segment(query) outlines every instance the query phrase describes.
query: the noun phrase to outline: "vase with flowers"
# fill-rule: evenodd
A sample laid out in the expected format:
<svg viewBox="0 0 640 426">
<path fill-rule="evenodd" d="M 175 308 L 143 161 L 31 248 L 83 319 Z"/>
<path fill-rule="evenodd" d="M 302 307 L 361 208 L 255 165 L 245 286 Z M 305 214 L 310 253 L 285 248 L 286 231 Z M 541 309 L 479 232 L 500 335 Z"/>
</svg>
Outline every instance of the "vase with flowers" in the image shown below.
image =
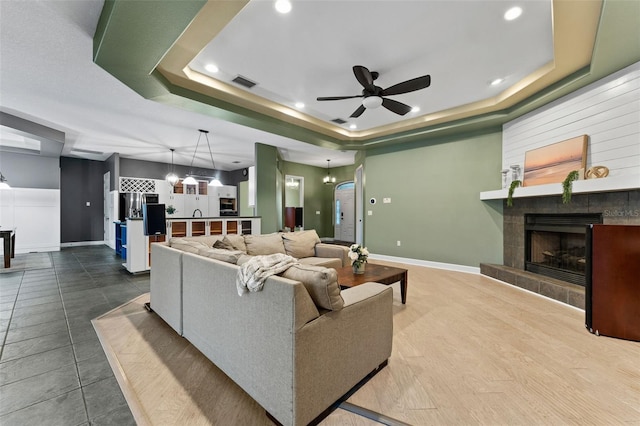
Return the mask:
<svg viewBox="0 0 640 426">
<path fill-rule="evenodd" d="M 354 274 L 364 274 L 365 270 L 365 265 L 367 261 L 369 254 L 367 247 L 363 247 L 359 244 L 354 244 L 350 246 L 348 255 L 352 262 L 352 266 Z"/>
</svg>

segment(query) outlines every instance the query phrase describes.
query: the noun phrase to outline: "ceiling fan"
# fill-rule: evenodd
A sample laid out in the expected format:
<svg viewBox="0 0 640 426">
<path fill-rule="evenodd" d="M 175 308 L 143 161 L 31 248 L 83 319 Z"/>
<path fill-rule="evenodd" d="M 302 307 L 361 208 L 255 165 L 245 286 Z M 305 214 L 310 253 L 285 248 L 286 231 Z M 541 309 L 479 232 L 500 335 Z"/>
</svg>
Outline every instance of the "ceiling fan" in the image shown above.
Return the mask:
<svg viewBox="0 0 640 426">
<path fill-rule="evenodd" d="M 386 96 L 403 94 L 429 87 L 431 80 L 430 75 L 422 76 L 399 83 L 384 89 L 373 84 L 378 77 L 379 73 L 370 71 L 364 66 L 357 65 L 353 67 L 354 75 L 358 81 L 364 88 L 361 95 L 349 96 L 325 97 L 318 97 L 316 101 L 328 101 L 348 99 L 361 97 L 364 98 L 362 104 L 352 113 L 350 117 L 355 118 L 359 117 L 367 109 L 376 108 L 381 105 L 387 109 L 399 115 L 406 115 L 412 108 L 406 104 L 384 97 Z"/>
</svg>

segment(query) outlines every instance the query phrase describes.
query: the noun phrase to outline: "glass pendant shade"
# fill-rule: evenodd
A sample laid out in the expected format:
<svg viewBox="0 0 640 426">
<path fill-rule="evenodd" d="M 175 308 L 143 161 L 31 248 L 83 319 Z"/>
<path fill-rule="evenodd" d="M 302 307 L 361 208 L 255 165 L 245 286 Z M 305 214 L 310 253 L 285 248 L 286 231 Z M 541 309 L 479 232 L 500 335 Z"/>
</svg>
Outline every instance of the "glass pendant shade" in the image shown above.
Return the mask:
<svg viewBox="0 0 640 426">
<path fill-rule="evenodd" d="M 197 185 L 198 183 L 196 180 L 196 179 L 191 176 L 187 176 L 183 181 L 183 185 Z"/>
<path fill-rule="evenodd" d="M 209 182 L 208 186 L 217 187 L 223 186 L 221 182 L 216 177 Z"/>
<path fill-rule="evenodd" d="M 174 148 L 170 149 L 171 153 L 171 172 L 166 175 L 165 178 L 169 185 L 174 186 L 178 183 L 179 179 L 179 178 L 174 172 L 174 157 L 173 159 Z"/>
<path fill-rule="evenodd" d="M 171 172 L 165 176 L 165 180 L 172 186 L 175 186 L 179 180 L 179 178 L 175 173 Z"/>
</svg>

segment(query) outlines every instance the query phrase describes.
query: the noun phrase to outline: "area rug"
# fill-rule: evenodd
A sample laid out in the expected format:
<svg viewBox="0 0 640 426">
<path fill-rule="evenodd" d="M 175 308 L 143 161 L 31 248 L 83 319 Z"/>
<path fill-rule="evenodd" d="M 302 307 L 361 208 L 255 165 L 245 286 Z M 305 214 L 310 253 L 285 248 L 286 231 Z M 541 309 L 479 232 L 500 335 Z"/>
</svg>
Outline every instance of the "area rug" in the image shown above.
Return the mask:
<svg viewBox="0 0 640 426">
<path fill-rule="evenodd" d="M 115 375 L 138 425 L 182 424 L 187 425 L 272 425 L 265 412 L 256 402 L 186 340 L 180 336 L 154 313 L 148 313 L 143 304 L 149 301 L 149 294 L 145 294 L 93 320 L 93 324 Z M 363 416 L 371 413 L 346 403 L 344 409 L 338 408 L 322 421 L 321 425 L 374 425 L 379 423 Z"/>
</svg>

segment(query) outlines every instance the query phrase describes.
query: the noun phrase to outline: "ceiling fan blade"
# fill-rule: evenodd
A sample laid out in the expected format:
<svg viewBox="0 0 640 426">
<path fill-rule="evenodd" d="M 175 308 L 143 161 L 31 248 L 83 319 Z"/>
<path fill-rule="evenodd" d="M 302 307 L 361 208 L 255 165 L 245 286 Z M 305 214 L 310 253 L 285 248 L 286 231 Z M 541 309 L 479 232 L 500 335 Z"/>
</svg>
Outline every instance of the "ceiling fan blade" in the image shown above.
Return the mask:
<svg viewBox="0 0 640 426">
<path fill-rule="evenodd" d="M 363 95 L 357 95 L 353 96 L 346 96 L 326 97 L 319 97 L 318 96 L 317 101 L 330 101 L 347 99 L 363 97 Z"/>
<path fill-rule="evenodd" d="M 384 96 L 395 95 L 402 94 L 426 88 L 430 86 L 431 80 L 430 75 L 427 75 L 419 77 L 413 79 L 402 82 L 382 90 L 381 95 Z"/>
<path fill-rule="evenodd" d="M 382 106 L 391 111 L 395 113 L 400 115 L 404 115 L 411 111 L 411 107 L 407 105 L 397 101 L 391 99 L 383 98 Z"/>
<path fill-rule="evenodd" d="M 365 105 L 360 105 L 351 115 L 350 117 L 352 118 L 356 118 L 360 116 L 366 109 L 364 106 Z"/>
<path fill-rule="evenodd" d="M 356 78 L 365 89 L 373 90 L 374 86 L 373 81 L 374 81 L 373 77 L 370 71 L 364 66 L 357 65 L 353 67 L 353 71 Z"/>
</svg>

